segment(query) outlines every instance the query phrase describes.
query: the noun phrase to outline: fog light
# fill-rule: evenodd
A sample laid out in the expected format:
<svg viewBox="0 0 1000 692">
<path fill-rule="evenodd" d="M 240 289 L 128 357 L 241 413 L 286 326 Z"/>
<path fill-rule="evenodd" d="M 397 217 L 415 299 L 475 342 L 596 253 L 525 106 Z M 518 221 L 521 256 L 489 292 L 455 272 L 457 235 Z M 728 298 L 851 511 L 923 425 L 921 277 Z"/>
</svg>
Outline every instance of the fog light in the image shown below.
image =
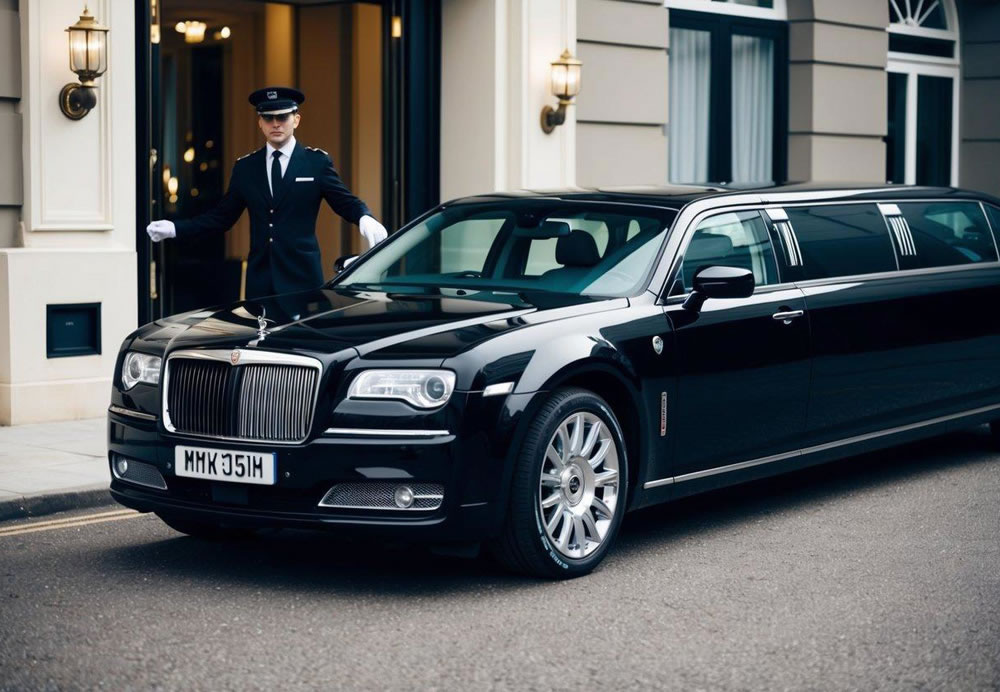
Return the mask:
<svg viewBox="0 0 1000 692">
<path fill-rule="evenodd" d="M 116 466 L 116 470 L 119 476 L 124 476 L 128 469 L 128 463 L 126 459 L 120 457 L 115 461 Z"/>
<path fill-rule="evenodd" d="M 394 500 L 397 507 L 404 509 L 406 509 L 412 506 L 414 501 L 414 494 L 411 488 L 404 486 L 398 486 L 394 493 Z"/>
</svg>

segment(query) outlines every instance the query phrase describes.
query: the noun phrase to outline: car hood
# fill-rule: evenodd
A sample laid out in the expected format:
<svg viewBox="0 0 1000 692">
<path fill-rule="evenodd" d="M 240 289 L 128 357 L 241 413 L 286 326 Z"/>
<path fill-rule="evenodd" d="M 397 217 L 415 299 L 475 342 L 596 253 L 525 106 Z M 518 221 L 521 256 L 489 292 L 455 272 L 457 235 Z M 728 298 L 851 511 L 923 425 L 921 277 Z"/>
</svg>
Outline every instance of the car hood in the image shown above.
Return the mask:
<svg viewBox="0 0 1000 692">
<path fill-rule="evenodd" d="M 448 358 L 491 336 L 535 322 L 547 321 L 620 303 L 625 299 L 597 299 L 585 296 L 545 293 L 534 294 L 437 288 L 396 293 L 329 288 L 268 297 L 172 316 L 147 325 L 138 336 L 143 342 L 161 342 L 166 349 L 256 347 L 271 350 L 333 352 L 349 349 L 373 358 L 390 357 Z"/>
</svg>

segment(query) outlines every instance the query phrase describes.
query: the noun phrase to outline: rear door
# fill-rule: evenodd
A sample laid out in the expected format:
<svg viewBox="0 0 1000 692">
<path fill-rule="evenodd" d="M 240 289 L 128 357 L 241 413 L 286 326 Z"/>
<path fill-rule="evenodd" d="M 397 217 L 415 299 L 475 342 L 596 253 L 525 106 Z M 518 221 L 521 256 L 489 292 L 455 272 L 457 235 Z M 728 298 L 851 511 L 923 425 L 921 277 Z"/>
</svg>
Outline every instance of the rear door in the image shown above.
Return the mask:
<svg viewBox="0 0 1000 692">
<path fill-rule="evenodd" d="M 672 469 L 678 477 L 795 449 L 805 424 L 809 369 L 809 323 L 802 292 L 780 274 L 783 250 L 776 251 L 760 210 L 715 214 L 700 222 L 689 240 L 666 309 L 675 331 L 677 392 L 670 408 L 670 430 L 675 442 Z M 741 299 L 707 300 L 698 314 L 681 305 L 691 289 L 694 274 L 705 266 L 737 266 L 753 271 L 757 286 L 752 297 Z"/>
</svg>

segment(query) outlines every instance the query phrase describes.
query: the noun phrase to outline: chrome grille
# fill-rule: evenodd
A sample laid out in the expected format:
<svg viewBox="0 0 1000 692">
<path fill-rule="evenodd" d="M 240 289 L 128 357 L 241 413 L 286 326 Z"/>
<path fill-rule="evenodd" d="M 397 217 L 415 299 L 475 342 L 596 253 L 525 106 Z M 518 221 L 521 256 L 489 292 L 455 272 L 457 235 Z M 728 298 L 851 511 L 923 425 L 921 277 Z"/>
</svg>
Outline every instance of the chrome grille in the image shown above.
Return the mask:
<svg viewBox="0 0 1000 692">
<path fill-rule="evenodd" d="M 286 443 L 301 442 L 307 437 L 311 426 L 321 366 L 318 361 L 306 357 L 240 350 L 236 366 L 231 363 L 232 351 L 190 351 L 174 354 L 168 359 L 164 398 L 164 422 L 169 430 L 180 433 L 224 439 Z"/>
</svg>

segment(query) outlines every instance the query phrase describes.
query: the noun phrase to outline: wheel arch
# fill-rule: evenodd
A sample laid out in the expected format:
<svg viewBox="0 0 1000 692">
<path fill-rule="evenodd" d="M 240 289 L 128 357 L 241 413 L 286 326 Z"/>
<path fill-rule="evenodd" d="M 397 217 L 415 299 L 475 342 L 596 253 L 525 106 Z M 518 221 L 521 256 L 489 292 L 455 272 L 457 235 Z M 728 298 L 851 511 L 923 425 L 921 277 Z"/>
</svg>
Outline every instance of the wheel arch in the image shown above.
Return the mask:
<svg viewBox="0 0 1000 692">
<path fill-rule="evenodd" d="M 538 410 L 547 399 L 550 393 L 561 388 L 574 387 L 590 391 L 604 399 L 612 409 L 622 430 L 626 448 L 629 487 L 626 499 L 626 509 L 631 506 L 647 453 L 648 443 L 642 431 L 643 410 L 638 384 L 631 375 L 623 372 L 619 364 L 597 359 L 587 359 L 568 364 L 550 376 L 532 398 L 519 417 L 509 451 L 507 469 L 512 470 L 524 437 Z M 505 490 L 509 490 L 509 474 L 505 483 Z"/>
</svg>

